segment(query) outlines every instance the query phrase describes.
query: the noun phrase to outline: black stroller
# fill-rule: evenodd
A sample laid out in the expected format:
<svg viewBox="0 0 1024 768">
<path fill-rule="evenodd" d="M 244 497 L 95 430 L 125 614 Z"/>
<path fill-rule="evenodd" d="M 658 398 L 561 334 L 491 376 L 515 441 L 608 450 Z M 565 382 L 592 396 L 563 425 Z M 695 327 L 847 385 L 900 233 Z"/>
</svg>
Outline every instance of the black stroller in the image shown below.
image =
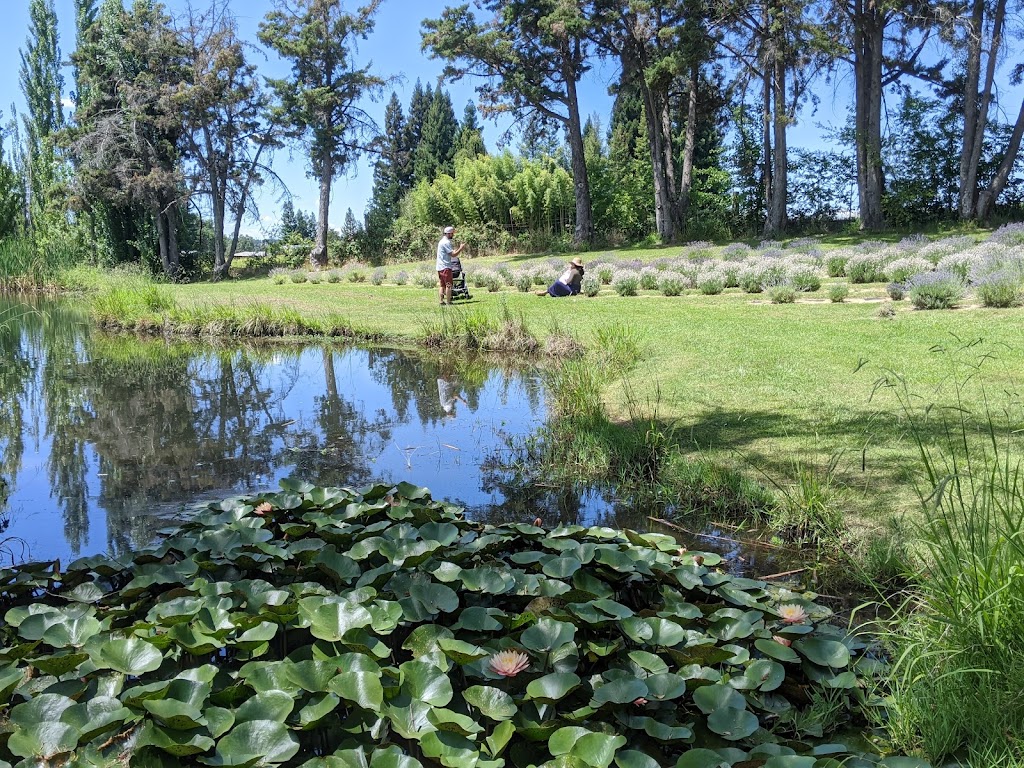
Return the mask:
<svg viewBox="0 0 1024 768">
<path fill-rule="evenodd" d="M 460 260 L 458 256 L 452 256 L 452 287 L 451 300 L 465 299 L 467 300 L 471 299 L 471 295 L 469 291 L 465 273 Z"/>
</svg>

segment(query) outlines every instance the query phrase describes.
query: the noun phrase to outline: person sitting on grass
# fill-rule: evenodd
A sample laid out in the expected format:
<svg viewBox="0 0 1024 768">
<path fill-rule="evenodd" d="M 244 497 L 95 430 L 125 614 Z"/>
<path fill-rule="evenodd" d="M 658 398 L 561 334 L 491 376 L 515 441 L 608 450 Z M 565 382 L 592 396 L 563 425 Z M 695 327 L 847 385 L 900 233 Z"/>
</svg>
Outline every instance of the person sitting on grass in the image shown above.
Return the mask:
<svg viewBox="0 0 1024 768">
<path fill-rule="evenodd" d="M 452 239 L 456 229 L 452 226 L 446 226 L 443 231 L 443 235 L 437 246 L 436 268 L 439 276 L 439 293 L 441 306 L 452 304 L 452 282 L 453 278 L 452 259 L 457 256 L 465 247 L 465 242 L 457 248 L 453 248 Z"/>
<path fill-rule="evenodd" d="M 537 294 L 558 297 L 576 295 L 580 293 L 582 280 L 584 275 L 584 266 L 580 257 L 574 257 L 562 274 L 546 291 Z"/>
</svg>

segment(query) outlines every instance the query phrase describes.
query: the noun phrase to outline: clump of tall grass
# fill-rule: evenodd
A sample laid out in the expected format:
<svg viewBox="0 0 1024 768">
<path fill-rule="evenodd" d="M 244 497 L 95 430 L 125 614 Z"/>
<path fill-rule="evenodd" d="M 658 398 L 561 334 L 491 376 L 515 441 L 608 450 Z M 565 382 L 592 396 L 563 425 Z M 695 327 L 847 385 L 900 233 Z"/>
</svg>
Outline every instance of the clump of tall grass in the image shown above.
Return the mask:
<svg viewBox="0 0 1024 768">
<path fill-rule="evenodd" d="M 769 508 L 767 514 L 767 527 L 776 535 L 788 542 L 802 547 L 814 547 L 821 554 L 839 551 L 845 541 L 847 534 L 842 504 L 844 492 L 835 481 L 835 470 L 839 456 L 835 455 L 823 470 L 801 461 L 794 462 L 792 478 L 786 481 L 778 481 L 769 477 L 769 481 L 776 490 L 776 503 Z"/>
<path fill-rule="evenodd" d="M 435 320 L 424 324 L 423 343 L 429 347 L 445 349 L 468 349 L 516 355 L 530 355 L 536 353 L 540 347 L 538 339 L 529 329 L 522 314 L 514 314 L 504 300 L 497 317 L 481 310 L 465 312 L 450 308 L 440 312 Z"/>
<path fill-rule="evenodd" d="M 1024 556 L 1024 473 L 1020 400 L 1012 395 L 996 407 L 984 391 L 973 391 L 975 366 L 971 372 L 954 380 L 955 406 L 947 411 L 917 408 L 904 381 L 887 382 L 895 391 L 922 458 L 921 499 L 924 519 L 916 531 L 923 549 L 913 590 L 886 637 L 893 657 L 888 727 L 901 749 L 921 751 L 936 764 L 954 754 L 966 758 L 966 764 L 979 768 L 1021 761 L 1020 745 L 1024 739 Z"/>
<path fill-rule="evenodd" d="M 170 292 L 163 286 L 151 283 L 135 283 L 115 284 L 94 296 L 91 302 L 91 313 L 100 326 L 118 328 L 124 327 L 134 328 L 137 323 L 174 310 L 176 304 Z"/>
</svg>

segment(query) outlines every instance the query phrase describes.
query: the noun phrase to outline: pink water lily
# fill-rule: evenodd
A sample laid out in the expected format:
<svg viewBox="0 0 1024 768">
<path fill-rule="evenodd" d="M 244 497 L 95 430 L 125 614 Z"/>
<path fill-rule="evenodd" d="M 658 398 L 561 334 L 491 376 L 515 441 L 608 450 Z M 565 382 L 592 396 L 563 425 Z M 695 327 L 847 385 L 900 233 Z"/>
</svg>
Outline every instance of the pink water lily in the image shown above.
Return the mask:
<svg viewBox="0 0 1024 768">
<path fill-rule="evenodd" d="M 530 661 L 529 657 L 523 652 L 511 650 L 504 650 L 493 655 L 489 661 L 489 665 L 492 671 L 500 675 L 507 677 L 513 677 L 528 668 Z"/>
<path fill-rule="evenodd" d="M 776 642 L 784 646 L 789 647 L 792 645 L 792 641 L 784 637 L 777 635 L 773 635 L 772 639 Z"/>
<path fill-rule="evenodd" d="M 780 617 L 784 623 L 793 624 L 801 623 L 808 619 L 808 615 L 801 605 L 793 604 L 784 604 L 779 606 L 778 611 Z"/>
</svg>

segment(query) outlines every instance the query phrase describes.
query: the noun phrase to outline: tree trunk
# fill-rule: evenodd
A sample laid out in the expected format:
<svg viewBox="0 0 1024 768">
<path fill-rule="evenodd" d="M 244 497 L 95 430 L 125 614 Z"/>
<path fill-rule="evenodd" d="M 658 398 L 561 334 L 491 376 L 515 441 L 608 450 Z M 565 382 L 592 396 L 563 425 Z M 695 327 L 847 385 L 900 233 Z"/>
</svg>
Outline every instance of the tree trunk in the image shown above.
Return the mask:
<svg viewBox="0 0 1024 768">
<path fill-rule="evenodd" d="M 763 84 L 762 147 L 763 151 L 762 162 L 762 174 L 763 200 L 766 218 L 771 207 L 773 185 L 772 180 L 772 105 L 773 101 L 772 92 L 771 68 L 766 55 L 763 64 Z"/>
<path fill-rule="evenodd" d="M 999 0 L 995 7 L 991 38 L 987 58 L 985 77 L 981 90 L 981 98 L 977 110 L 971 150 L 965 175 L 963 165 L 961 168 L 960 213 L 961 219 L 969 219 L 976 215 L 978 199 L 978 172 L 987 126 L 987 117 L 991 102 L 997 61 L 1002 42 L 1002 31 L 1005 19 L 1006 0 Z M 977 45 L 980 57 L 982 42 L 980 38 Z M 984 25 L 979 24 L 979 31 L 983 31 Z M 967 138 L 965 129 L 965 149 L 967 145 Z M 965 128 L 967 119 L 965 110 Z M 980 69 L 980 58 L 977 69 Z"/>
<path fill-rule="evenodd" d="M 169 267 L 167 274 L 173 280 L 177 280 L 180 276 L 180 251 L 177 230 L 178 226 L 177 203 L 173 202 L 165 210 L 164 215 L 166 222 L 168 253 L 167 255 Z"/>
<path fill-rule="evenodd" d="M 771 202 L 767 213 L 764 231 L 764 235 L 773 237 L 785 231 L 787 216 L 788 179 L 787 156 L 787 133 L 788 113 L 786 107 L 786 66 L 780 55 L 776 55 L 773 65 L 773 136 Z"/>
<path fill-rule="evenodd" d="M 333 174 L 333 158 L 329 149 L 322 149 L 319 165 L 320 169 L 319 188 L 319 202 L 315 244 L 311 254 L 311 261 L 314 268 L 320 268 L 328 265 L 327 235 L 331 185 Z"/>
<path fill-rule="evenodd" d="M 977 218 L 983 220 L 990 218 L 994 209 L 995 202 L 1004 190 L 1018 155 L 1024 133 L 1024 99 L 1022 101 L 1021 107 L 1005 152 L 998 169 L 989 186 L 979 197 L 977 214 Z"/>
<path fill-rule="evenodd" d="M 593 238 L 592 206 L 585 155 L 576 85 L 576 72 L 570 61 L 570 56 L 567 54 L 562 57 L 565 63 L 563 67 L 567 91 L 568 122 L 566 128 L 570 148 L 574 185 L 576 218 L 573 242 L 576 246 L 592 244 Z"/>
<path fill-rule="evenodd" d="M 685 228 L 687 223 L 692 190 L 694 159 L 696 140 L 696 128 L 699 80 L 700 72 L 698 62 L 691 63 L 687 117 L 684 142 L 678 207 L 680 220 Z"/>
<path fill-rule="evenodd" d="M 964 119 L 964 133 L 961 149 L 958 196 L 958 212 L 961 219 L 968 219 L 974 211 L 974 196 L 973 183 L 976 178 L 976 167 L 972 173 L 971 162 L 975 145 L 979 139 L 978 97 L 984 14 L 985 6 L 984 0 L 974 0 L 971 18 L 967 31 L 963 113 Z"/>
<path fill-rule="evenodd" d="M 882 200 L 884 185 L 881 151 L 882 75 L 882 51 L 885 22 L 884 15 L 874 0 L 857 0 L 854 20 L 854 53 L 856 152 L 861 229 L 875 232 L 883 227 Z"/>
</svg>

